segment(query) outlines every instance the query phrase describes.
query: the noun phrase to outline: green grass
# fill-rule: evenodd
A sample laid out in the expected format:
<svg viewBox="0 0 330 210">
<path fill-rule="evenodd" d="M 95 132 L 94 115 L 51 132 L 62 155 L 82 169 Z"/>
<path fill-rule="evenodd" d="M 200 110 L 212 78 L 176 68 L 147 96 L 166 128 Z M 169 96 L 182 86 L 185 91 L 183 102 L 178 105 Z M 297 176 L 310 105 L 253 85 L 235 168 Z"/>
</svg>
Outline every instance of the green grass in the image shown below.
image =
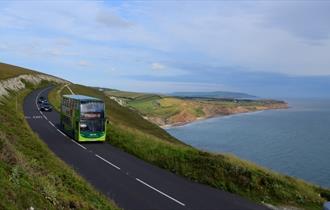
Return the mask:
<svg viewBox="0 0 330 210">
<path fill-rule="evenodd" d="M 34 74 L 38 73 L 38 72 L 19 67 L 16 66 L 3 63 L 0 63 L 0 80 L 7 79 L 9 78 L 18 76 L 22 74 Z"/>
<path fill-rule="evenodd" d="M 142 115 L 147 116 L 154 116 L 161 117 L 166 119 L 180 112 L 180 106 L 178 106 L 174 104 L 162 106 L 161 102 L 162 98 L 153 96 L 154 97 L 147 97 L 129 102 L 128 105 L 134 108 L 142 114 Z"/>
<path fill-rule="evenodd" d="M 27 94 L 37 87 L 27 83 L 26 88 L 22 91 L 15 93 L 3 98 L 0 107 L 0 209 L 28 209 L 32 207 L 35 209 L 119 209 L 114 203 L 96 190 L 87 182 L 79 176 L 69 167 L 52 153 L 48 148 L 30 128 L 25 120 L 22 107 L 24 98 Z M 21 74 L 36 73 L 25 69 L 4 64 L 0 64 L 0 79 L 17 76 Z M 38 87 L 50 84 L 44 82 Z M 16 110 L 16 98 L 17 96 L 18 105 Z"/>
<path fill-rule="evenodd" d="M 197 182 L 240 195 L 257 202 L 262 202 L 284 206 L 294 206 L 306 209 L 322 209 L 322 203 L 330 199 L 330 190 L 321 188 L 295 178 L 281 175 L 247 161 L 242 160 L 234 156 L 226 154 L 217 154 L 201 151 L 192 147 L 185 145 L 155 125 L 145 120 L 139 116 L 137 112 L 129 108 L 120 106 L 115 102 L 105 97 L 103 93 L 94 89 L 78 85 L 72 85 L 71 88 L 77 93 L 102 98 L 106 100 L 107 114 L 111 121 L 110 125 L 107 132 L 107 141 L 111 144 L 146 161 Z M 50 101 L 58 107 L 60 98 L 55 94 L 63 94 L 65 90 L 58 92 L 59 86 L 50 93 Z"/>
<path fill-rule="evenodd" d="M 201 118 L 207 118 L 219 115 L 225 115 L 246 112 L 275 108 L 278 105 L 286 105 L 282 102 L 273 100 L 242 100 L 207 98 L 190 98 L 167 96 L 163 95 L 149 94 L 130 92 L 120 91 L 116 91 L 105 91 L 105 94 L 109 96 L 113 96 L 120 100 L 120 103 L 126 106 L 133 108 L 143 116 L 148 118 L 151 121 L 161 126 L 168 125 L 172 125 L 191 122 Z"/>
<path fill-rule="evenodd" d="M 168 106 L 162 106 L 161 101 L 163 100 L 167 100 L 168 97 L 154 94 L 140 93 L 133 92 L 119 91 L 105 91 L 105 94 L 109 96 L 113 96 L 118 97 L 125 100 L 127 105 L 130 107 L 134 108 L 136 110 L 141 114 L 145 116 L 152 117 L 159 117 L 168 118 L 180 112 L 180 107 L 176 104 L 172 104 Z M 181 102 L 181 99 L 174 99 L 176 100 L 180 100 Z"/>
<path fill-rule="evenodd" d="M 122 98 L 131 99 L 140 99 L 152 97 L 154 96 L 159 97 L 158 95 L 152 94 L 141 93 L 133 92 L 122 91 L 114 90 L 108 90 L 104 92 L 109 96 L 113 96 Z"/>
<path fill-rule="evenodd" d="M 74 93 L 78 94 L 82 94 L 99 98 L 105 100 L 106 105 L 107 109 L 107 115 L 109 119 L 112 124 L 118 124 L 133 128 L 139 130 L 143 132 L 157 137 L 164 140 L 164 141 L 168 141 L 177 144 L 183 144 L 158 126 L 142 118 L 139 113 L 127 107 L 120 106 L 119 104 L 105 96 L 103 92 L 99 91 L 96 89 L 80 85 L 75 84 L 70 86 Z M 60 102 L 60 98 L 58 95 L 58 93 L 62 95 L 65 94 L 69 94 L 67 88 L 57 87 L 50 92 L 49 99 L 52 104 L 59 110 Z M 59 93 L 58 91 L 62 89 L 63 90 Z"/>
<path fill-rule="evenodd" d="M 278 205 L 284 205 L 295 206 L 307 209 L 321 209 L 322 203 L 326 200 L 318 195 L 321 191 L 325 196 L 329 191 L 312 185 L 300 180 L 273 172 L 261 167 L 247 161 L 241 160 L 234 156 L 223 154 L 214 154 L 198 150 L 194 148 L 173 144 L 124 126 L 116 125 L 112 125 L 109 130 L 110 142 L 111 144 L 124 150 L 144 160 L 182 176 L 186 177 L 191 180 L 246 197 L 257 202 L 263 202 Z"/>
</svg>

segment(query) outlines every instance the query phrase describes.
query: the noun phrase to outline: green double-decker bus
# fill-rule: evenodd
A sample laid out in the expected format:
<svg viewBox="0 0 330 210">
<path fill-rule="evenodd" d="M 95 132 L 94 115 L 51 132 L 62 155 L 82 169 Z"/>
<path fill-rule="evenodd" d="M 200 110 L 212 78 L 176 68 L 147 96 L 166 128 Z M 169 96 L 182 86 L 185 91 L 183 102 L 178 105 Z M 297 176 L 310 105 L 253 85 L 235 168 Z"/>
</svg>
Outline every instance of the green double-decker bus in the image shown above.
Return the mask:
<svg viewBox="0 0 330 210">
<path fill-rule="evenodd" d="M 63 131 L 68 135 L 74 139 L 80 142 L 95 141 L 105 141 L 106 135 L 106 128 L 105 107 L 104 102 L 100 99 L 82 95 L 63 95 L 62 98 L 61 109 L 60 122 L 60 126 Z"/>
</svg>

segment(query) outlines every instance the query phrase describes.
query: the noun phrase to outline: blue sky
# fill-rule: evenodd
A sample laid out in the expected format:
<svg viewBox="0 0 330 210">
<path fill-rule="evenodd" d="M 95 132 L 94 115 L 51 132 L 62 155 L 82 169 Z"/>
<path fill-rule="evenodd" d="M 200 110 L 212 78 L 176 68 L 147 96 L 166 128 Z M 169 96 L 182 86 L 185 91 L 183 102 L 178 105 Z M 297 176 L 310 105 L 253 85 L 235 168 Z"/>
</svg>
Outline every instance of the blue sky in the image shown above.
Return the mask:
<svg viewBox="0 0 330 210">
<path fill-rule="evenodd" d="M 89 85 L 116 88 L 124 90 L 156 92 L 193 91 L 213 91 L 218 90 L 239 91 L 266 97 L 321 97 L 330 95 L 330 1 L 170 1 L 15 1 L 0 1 L 0 61 L 27 67 L 65 78 L 73 82 Z"/>
</svg>

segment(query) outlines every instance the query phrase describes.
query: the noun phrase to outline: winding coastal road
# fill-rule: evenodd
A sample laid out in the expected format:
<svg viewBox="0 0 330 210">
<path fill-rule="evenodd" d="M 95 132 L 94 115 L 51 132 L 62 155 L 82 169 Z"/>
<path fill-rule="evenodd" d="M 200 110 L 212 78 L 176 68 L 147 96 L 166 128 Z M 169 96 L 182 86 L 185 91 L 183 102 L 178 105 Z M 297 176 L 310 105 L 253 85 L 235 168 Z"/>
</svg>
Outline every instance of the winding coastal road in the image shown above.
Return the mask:
<svg viewBox="0 0 330 210">
<path fill-rule="evenodd" d="M 145 162 L 106 143 L 89 143 L 81 144 L 71 139 L 59 130 L 59 113 L 55 111 L 49 112 L 40 112 L 38 108 L 37 100 L 40 96 L 47 97 L 51 87 L 34 91 L 25 98 L 24 103 L 24 111 L 25 117 L 33 131 L 43 140 L 54 153 L 69 165 L 96 188 L 118 204 L 119 207 L 129 210 L 155 209 L 164 210 L 186 209 L 207 210 L 267 210 L 268 208 L 245 199 L 239 196 L 215 189 L 208 186 L 196 183 L 188 180 Z"/>
</svg>

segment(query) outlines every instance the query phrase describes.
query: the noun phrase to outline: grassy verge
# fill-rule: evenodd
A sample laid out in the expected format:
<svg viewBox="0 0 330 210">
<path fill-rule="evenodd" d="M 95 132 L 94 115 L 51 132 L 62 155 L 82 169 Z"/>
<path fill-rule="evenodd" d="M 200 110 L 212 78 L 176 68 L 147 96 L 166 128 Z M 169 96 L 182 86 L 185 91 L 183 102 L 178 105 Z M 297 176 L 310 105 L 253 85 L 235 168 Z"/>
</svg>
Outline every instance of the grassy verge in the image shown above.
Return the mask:
<svg viewBox="0 0 330 210">
<path fill-rule="evenodd" d="M 106 101 L 107 113 L 111 121 L 111 125 L 108 130 L 108 142 L 144 160 L 192 180 L 201 183 L 246 197 L 257 202 L 262 202 L 284 206 L 295 206 L 304 209 L 321 209 L 323 203 L 326 199 L 330 200 L 330 190 L 321 188 L 310 184 L 298 179 L 278 174 L 256 165 L 247 161 L 241 160 L 234 156 L 204 152 L 186 145 L 171 137 L 163 130 L 139 116 L 135 111 L 125 107 L 122 107 L 113 101 L 105 97 L 103 93 L 94 89 L 78 85 L 70 85 L 76 94 L 83 94 L 102 98 Z M 63 94 L 65 90 L 58 92 L 59 87 L 50 92 L 50 101 L 58 107 L 60 97 L 56 94 Z"/>
<path fill-rule="evenodd" d="M 14 93 L 9 97 L 5 101 L 0 107 L 0 209 L 28 209 L 32 207 L 35 209 L 118 209 L 114 203 L 98 192 L 64 163 L 56 157 L 29 127 L 24 118 L 22 107 L 24 97 L 35 87 L 28 85 L 26 89 L 18 93 Z M 15 104 L 16 94 L 18 99 L 18 108 L 16 111 Z"/>
<path fill-rule="evenodd" d="M 119 125 L 112 125 L 109 130 L 110 143 L 140 158 L 165 169 L 188 178 L 194 181 L 209 185 L 213 187 L 237 194 L 248 198 L 257 202 L 263 202 L 278 205 L 303 207 L 305 209 L 320 209 L 324 200 L 318 194 L 322 192 L 325 197 L 329 190 L 324 190 L 297 179 L 275 173 L 251 163 L 230 155 L 214 154 L 197 150 L 190 147 L 175 145 L 133 129 Z"/>
</svg>

